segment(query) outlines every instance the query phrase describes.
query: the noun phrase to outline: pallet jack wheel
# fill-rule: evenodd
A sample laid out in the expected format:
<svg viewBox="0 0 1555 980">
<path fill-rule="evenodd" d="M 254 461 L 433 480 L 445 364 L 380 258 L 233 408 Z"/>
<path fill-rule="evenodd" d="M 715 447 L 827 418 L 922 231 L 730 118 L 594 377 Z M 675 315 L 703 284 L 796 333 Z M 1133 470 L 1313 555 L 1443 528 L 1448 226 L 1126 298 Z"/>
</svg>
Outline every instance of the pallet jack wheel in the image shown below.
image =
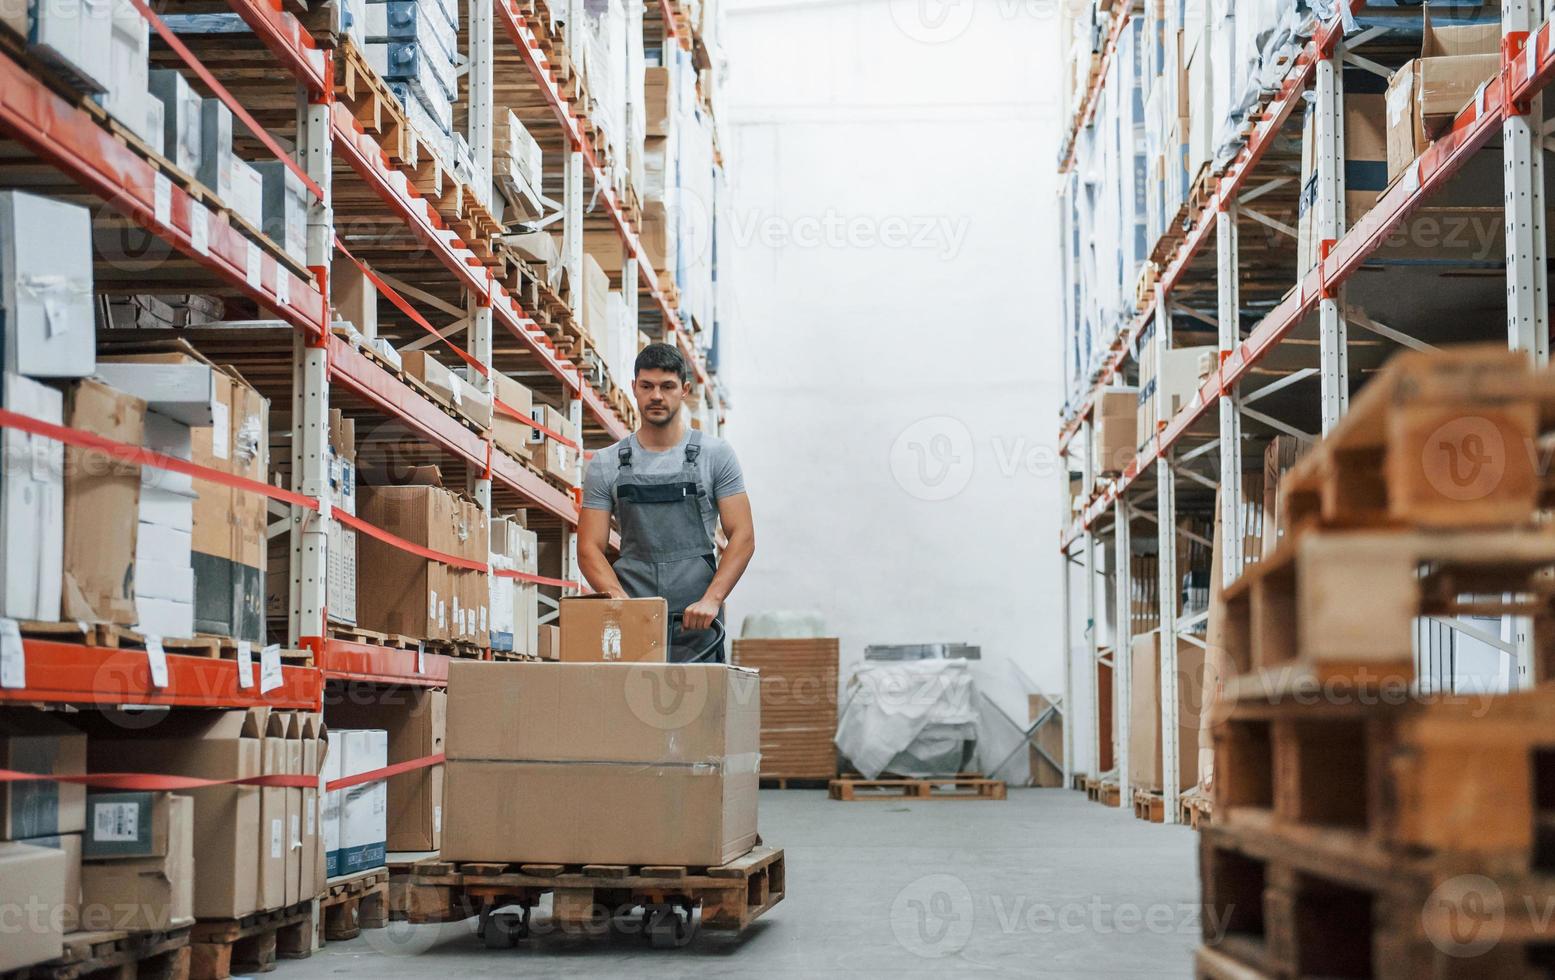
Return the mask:
<svg viewBox="0 0 1555 980">
<path fill-rule="evenodd" d="M 518 912 L 493 912 L 488 908 L 482 910 L 478 931 L 487 949 L 500 949 L 511 948 L 529 935 L 529 925 L 530 907 L 520 906 Z"/>
<path fill-rule="evenodd" d="M 689 909 L 683 910 L 673 905 L 652 905 L 645 908 L 644 917 L 644 934 L 648 936 L 654 948 L 659 949 L 677 948 L 687 945 L 693 936 L 692 914 Z"/>
</svg>

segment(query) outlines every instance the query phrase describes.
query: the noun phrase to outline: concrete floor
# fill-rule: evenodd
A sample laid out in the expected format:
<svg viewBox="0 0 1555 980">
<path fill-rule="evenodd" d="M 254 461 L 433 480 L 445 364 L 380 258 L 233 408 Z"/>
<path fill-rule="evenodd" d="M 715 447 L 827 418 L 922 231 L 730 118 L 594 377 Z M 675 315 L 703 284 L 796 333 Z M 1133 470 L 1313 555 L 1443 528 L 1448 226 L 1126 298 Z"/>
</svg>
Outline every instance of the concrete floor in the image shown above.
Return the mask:
<svg viewBox="0 0 1555 980">
<path fill-rule="evenodd" d="M 486 951 L 474 933 L 475 920 L 438 926 L 392 925 L 349 942 L 331 944 L 309 960 L 282 963 L 277 976 L 287 980 L 345 975 L 378 978 L 440 976 L 629 976 L 722 977 L 913 976 L 960 974 L 1071 977 L 1190 977 L 1193 951 L 1198 942 L 1196 838 L 1187 828 L 1148 824 L 1085 801 L 1083 794 L 1059 790 L 1012 790 L 1008 802 L 831 803 L 821 791 L 763 791 L 760 826 L 765 840 L 786 850 L 788 896 L 738 940 L 708 931 L 681 950 L 654 950 L 640 936 L 579 937 L 552 933 L 531 938 L 512 951 Z"/>
</svg>

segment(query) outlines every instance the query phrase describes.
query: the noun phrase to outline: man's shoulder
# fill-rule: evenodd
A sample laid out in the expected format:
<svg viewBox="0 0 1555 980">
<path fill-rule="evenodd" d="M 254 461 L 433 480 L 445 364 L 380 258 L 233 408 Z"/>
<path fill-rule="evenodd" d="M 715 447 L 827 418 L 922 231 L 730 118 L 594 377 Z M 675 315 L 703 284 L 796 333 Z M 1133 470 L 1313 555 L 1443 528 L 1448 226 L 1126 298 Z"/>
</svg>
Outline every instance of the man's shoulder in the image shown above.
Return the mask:
<svg viewBox="0 0 1555 980">
<path fill-rule="evenodd" d="M 703 430 L 697 430 L 700 434 L 701 441 L 704 447 L 703 451 L 711 456 L 734 455 L 734 449 L 728 441 L 718 436 Z"/>
</svg>

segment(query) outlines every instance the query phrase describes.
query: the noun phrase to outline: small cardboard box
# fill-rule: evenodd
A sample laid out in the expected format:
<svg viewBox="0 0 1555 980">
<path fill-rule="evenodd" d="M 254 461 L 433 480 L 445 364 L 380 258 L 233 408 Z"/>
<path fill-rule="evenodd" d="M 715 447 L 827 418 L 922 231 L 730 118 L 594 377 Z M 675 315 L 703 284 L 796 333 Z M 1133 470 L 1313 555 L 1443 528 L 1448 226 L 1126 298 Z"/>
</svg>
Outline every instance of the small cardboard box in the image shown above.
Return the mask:
<svg viewBox="0 0 1555 980">
<path fill-rule="evenodd" d="M 87 735 L 44 713 L 25 708 L 8 708 L 0 718 L 0 768 L 43 775 L 83 775 L 87 770 Z M 86 788 L 78 784 L 41 780 L 0 783 L 0 840 L 14 840 L 82 832 L 86 823 Z"/>
<path fill-rule="evenodd" d="M 561 651 L 560 628 L 554 625 L 548 624 L 538 626 L 538 638 L 536 654 L 542 661 L 561 661 Z"/>
<path fill-rule="evenodd" d="M 26 844 L 0 842 L 0 903 L 17 910 L 36 908 L 46 910 L 21 927 L 8 929 L 4 941 L 0 943 L 0 971 L 6 971 L 57 958 L 63 953 L 63 928 L 61 915 L 47 914 L 47 910 L 61 909 L 66 901 L 66 883 L 68 876 L 68 856 L 63 850 Z"/>
<path fill-rule="evenodd" d="M 1162 742 L 1161 679 L 1158 634 L 1151 633 L 1135 637 L 1132 642 L 1129 753 L 1129 779 L 1131 787 L 1157 792 L 1164 790 L 1164 768 Z M 1198 783 L 1198 758 L 1196 745 L 1202 699 L 1204 653 L 1190 644 L 1180 644 L 1178 654 L 1179 746 L 1178 787 L 1184 792 Z"/>
<path fill-rule="evenodd" d="M 141 484 L 140 467 L 96 451 L 77 447 L 65 448 L 63 610 L 65 618 L 130 626 L 135 622 L 134 570 Z M 73 385 L 67 394 L 66 425 L 137 447 L 143 443 L 146 406 L 143 400 L 90 377 Z"/>
<path fill-rule="evenodd" d="M 527 387 L 499 372 L 493 371 L 490 377 L 496 399 L 521 416 L 516 418 L 494 404 L 492 408 L 492 434 L 497 446 L 519 459 L 528 460 L 532 454 L 529 445 L 531 433 L 535 430 L 527 423 L 533 406 L 532 393 Z"/>
<path fill-rule="evenodd" d="M 1136 456 L 1139 389 L 1131 386 L 1114 386 L 1102 389 L 1097 393 L 1094 412 L 1096 457 L 1099 474 L 1120 474 Z"/>
<path fill-rule="evenodd" d="M 339 875 L 351 875 L 383 866 L 386 860 L 387 812 L 386 780 L 381 779 L 344 788 L 340 808 L 340 844 Z M 387 767 L 387 734 L 383 729 L 345 731 L 342 776 L 356 775 Z"/>
<path fill-rule="evenodd" d="M 441 854 L 444 860 L 644 864 L 709 866 L 727 863 L 756 844 L 760 716 L 759 674 L 725 665 L 507 663 L 457 660 L 449 666 L 447 810 Z"/>
<path fill-rule="evenodd" d="M 83 841 L 83 858 L 90 861 L 155 858 L 166 857 L 169 848 L 171 815 L 170 793 L 164 792 L 127 791 L 91 791 L 86 796 L 87 815 Z"/>
<path fill-rule="evenodd" d="M 603 661 L 666 662 L 668 647 L 668 605 L 663 598 L 615 599 L 604 596 L 562 598 L 560 605 L 560 659 L 565 662 L 599 662 Z"/>
<path fill-rule="evenodd" d="M 165 846 L 163 855 L 129 860 L 86 861 L 81 872 L 82 903 L 81 922 L 84 928 L 143 930 L 168 929 L 190 921 L 193 914 L 194 867 L 193 800 L 187 796 L 159 793 L 158 811 L 165 814 Z"/>
</svg>

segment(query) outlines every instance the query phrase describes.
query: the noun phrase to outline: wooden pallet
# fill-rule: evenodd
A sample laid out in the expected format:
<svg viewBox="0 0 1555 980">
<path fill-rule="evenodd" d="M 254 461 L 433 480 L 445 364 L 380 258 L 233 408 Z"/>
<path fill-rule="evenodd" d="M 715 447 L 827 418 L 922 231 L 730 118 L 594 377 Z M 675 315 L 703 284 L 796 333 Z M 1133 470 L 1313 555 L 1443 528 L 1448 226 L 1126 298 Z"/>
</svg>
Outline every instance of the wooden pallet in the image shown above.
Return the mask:
<svg viewBox="0 0 1555 980">
<path fill-rule="evenodd" d="M 1195 791 L 1179 797 L 1179 822 L 1195 830 L 1199 830 L 1211 824 L 1213 812 L 1213 801 L 1208 795 Z"/>
<path fill-rule="evenodd" d="M 838 779 L 830 781 L 828 788 L 830 799 L 844 801 L 880 800 L 1006 800 L 1006 785 L 1005 781 L 980 778 L 949 777 L 941 779 Z"/>
<path fill-rule="evenodd" d="M 331 623 L 328 628 L 329 635 L 333 638 L 358 643 L 407 650 L 417 650 L 422 642 L 403 634 L 382 632 L 345 624 Z"/>
<path fill-rule="evenodd" d="M 1163 795 L 1159 792 L 1135 788 L 1132 794 L 1132 806 L 1134 816 L 1138 819 L 1154 823 L 1165 823 L 1165 803 Z"/>
<path fill-rule="evenodd" d="M 510 945 L 528 932 L 528 915 L 544 894 L 552 895 L 552 920 L 557 925 L 604 931 L 614 916 L 639 907 L 649 910 L 671 907 L 687 911 L 700 908 L 700 927 L 740 933 L 785 896 L 785 863 L 782 849 L 759 846 L 727 865 L 713 867 L 596 865 L 448 862 L 430 858 L 412 864 L 396 885 L 392 914 L 415 923 L 457 921 L 479 913 L 488 945 Z M 491 921 L 495 909 L 520 906 L 522 923 Z"/>
<path fill-rule="evenodd" d="M 329 883 L 319 898 L 320 915 L 318 921 L 320 945 L 328 941 L 344 941 L 356 938 L 362 929 L 384 928 L 389 922 L 389 889 L 390 873 L 386 868 L 361 873 L 352 877 Z"/>
<path fill-rule="evenodd" d="M 1397 355 L 1357 394 L 1343 420 L 1293 466 L 1282 482 L 1283 524 L 1298 536 L 1306 527 L 1348 527 L 1471 528 L 1529 526 L 1555 490 L 1555 473 L 1539 473 L 1537 441 L 1555 427 L 1555 371 L 1532 371 L 1525 356 L 1488 344 L 1427 353 L 1408 351 Z"/>
<path fill-rule="evenodd" d="M 115 649 L 145 650 L 146 636 L 128 627 L 112 624 L 75 622 L 19 621 L 20 634 L 26 637 Z M 223 643 L 234 643 L 228 638 L 201 635 L 187 638 L 160 638 L 165 652 L 216 658 L 220 657 Z"/>
<path fill-rule="evenodd" d="M 1121 793 L 1119 785 L 1115 780 L 1102 780 L 1097 787 L 1097 800 L 1101 805 L 1111 808 L 1119 808 L 1121 801 Z"/>
<path fill-rule="evenodd" d="M 140 931 L 84 931 L 64 935 L 64 953 L 57 959 L 0 974 L 0 980 L 73 980 L 84 977 L 128 976 L 146 980 L 188 980 L 190 973 L 190 927 L 186 925 L 166 930 Z"/>
<path fill-rule="evenodd" d="M 237 919 L 198 920 L 192 928 L 190 980 L 224 980 L 234 974 L 266 972 L 273 969 L 277 958 L 300 959 L 310 956 L 313 948 L 314 902 L 310 900 L 285 908 L 256 913 Z"/>
<path fill-rule="evenodd" d="M 813 790 L 828 789 L 835 775 L 826 775 L 810 777 L 774 776 L 763 775 L 760 779 L 760 788 L 784 790 L 791 789 L 800 789 Z"/>
</svg>

